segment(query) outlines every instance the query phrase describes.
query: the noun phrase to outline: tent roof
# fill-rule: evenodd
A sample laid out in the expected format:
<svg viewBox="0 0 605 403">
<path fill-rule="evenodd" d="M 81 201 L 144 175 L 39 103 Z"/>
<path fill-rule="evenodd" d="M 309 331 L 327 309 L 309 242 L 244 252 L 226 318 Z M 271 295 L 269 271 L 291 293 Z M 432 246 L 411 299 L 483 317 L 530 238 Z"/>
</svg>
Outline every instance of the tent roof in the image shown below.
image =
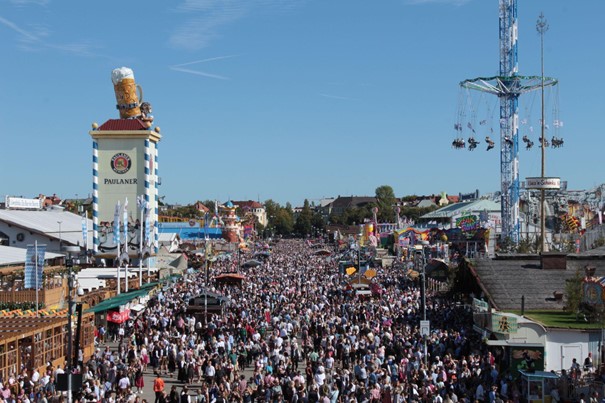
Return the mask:
<svg viewBox="0 0 605 403">
<path fill-rule="evenodd" d="M 423 219 L 446 218 L 452 217 L 465 212 L 479 212 L 483 211 L 494 212 L 501 212 L 501 204 L 488 200 L 484 200 L 482 199 L 473 201 L 451 204 L 442 208 L 426 214 L 419 218 Z"/>
<path fill-rule="evenodd" d="M 181 255 L 170 263 L 169 266 L 179 269 L 183 270 L 187 269 L 188 265 L 188 261 L 185 255 L 181 253 Z"/>
<path fill-rule="evenodd" d="M 82 217 L 67 211 L 60 207 L 56 207 L 48 210 L 22 210 L 0 209 L 0 221 L 35 232 L 43 234 L 48 237 L 58 240 L 60 237 L 64 245 L 83 245 L 82 232 Z M 93 224 L 92 220 L 87 219 L 88 239 L 87 245 L 91 248 L 92 242 L 92 232 Z M 59 230 L 59 226 L 58 222 L 61 222 L 61 233 Z"/>
<path fill-rule="evenodd" d="M 91 308 L 86 311 L 95 313 L 102 312 L 119 307 L 128 303 L 134 299 L 146 295 L 149 291 L 149 287 L 144 288 L 130 292 L 120 294 L 114 297 L 103 301 Z"/>
<path fill-rule="evenodd" d="M 244 263 L 243 262 L 243 266 L 248 267 L 256 267 L 262 265 L 262 262 L 261 262 L 257 260 L 252 259 L 250 260 L 249 260 Z"/>
<path fill-rule="evenodd" d="M 0 266 L 14 265 L 18 265 L 25 264 L 26 252 L 26 248 L 20 248 L 0 245 Z M 64 255 L 60 254 L 52 253 L 47 251 L 45 254 L 45 260 L 49 259 L 53 259 Z"/>
</svg>

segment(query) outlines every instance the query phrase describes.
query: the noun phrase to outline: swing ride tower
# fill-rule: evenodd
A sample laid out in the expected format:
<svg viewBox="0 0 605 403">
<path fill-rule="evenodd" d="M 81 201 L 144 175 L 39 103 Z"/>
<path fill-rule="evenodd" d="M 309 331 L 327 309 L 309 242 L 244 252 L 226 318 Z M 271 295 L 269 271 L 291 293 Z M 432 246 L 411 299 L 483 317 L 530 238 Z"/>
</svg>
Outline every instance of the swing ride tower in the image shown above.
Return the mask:
<svg viewBox="0 0 605 403">
<path fill-rule="evenodd" d="M 499 75 L 494 77 L 480 77 L 460 82 L 461 87 L 496 95 L 500 101 L 500 113 L 499 120 L 500 132 L 501 200 L 502 235 L 516 244 L 519 240 L 520 229 L 519 212 L 519 192 L 520 188 L 519 171 L 519 98 L 521 94 L 557 84 L 556 79 L 540 76 L 518 76 L 518 59 L 517 42 L 518 36 L 517 13 L 517 0 L 499 0 L 499 46 L 500 52 Z"/>
</svg>

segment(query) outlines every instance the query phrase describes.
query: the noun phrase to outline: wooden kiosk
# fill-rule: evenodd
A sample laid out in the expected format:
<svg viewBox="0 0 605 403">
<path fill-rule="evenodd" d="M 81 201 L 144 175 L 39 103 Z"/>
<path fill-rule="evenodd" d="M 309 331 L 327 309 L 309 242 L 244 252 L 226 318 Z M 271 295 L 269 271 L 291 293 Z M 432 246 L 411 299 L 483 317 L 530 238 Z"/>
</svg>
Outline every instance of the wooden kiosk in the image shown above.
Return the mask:
<svg viewBox="0 0 605 403">
<path fill-rule="evenodd" d="M 7 380 L 10 374 L 17 375 L 26 369 L 31 374 L 34 368 L 43 374 L 49 362 L 54 368 L 58 365 L 64 366 L 66 358 L 67 344 L 67 317 L 48 316 L 46 317 L 19 317 L 3 318 L 0 322 L 0 377 Z M 84 357 L 90 356 L 94 349 L 94 314 L 83 314 L 80 337 L 80 345 L 84 353 Z"/>
</svg>

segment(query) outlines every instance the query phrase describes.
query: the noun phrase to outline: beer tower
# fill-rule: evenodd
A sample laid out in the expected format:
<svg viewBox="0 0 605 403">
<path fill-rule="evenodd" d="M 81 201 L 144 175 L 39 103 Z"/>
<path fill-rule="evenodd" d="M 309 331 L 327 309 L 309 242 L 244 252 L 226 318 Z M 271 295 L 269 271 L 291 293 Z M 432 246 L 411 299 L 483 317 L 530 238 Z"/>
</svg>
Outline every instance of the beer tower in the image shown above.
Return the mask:
<svg viewBox="0 0 605 403">
<path fill-rule="evenodd" d="M 158 242 L 158 144 L 161 138 L 159 127 L 152 128 L 153 120 L 151 113 L 151 105 L 143 100 L 141 87 L 135 84 L 133 70 L 123 67 L 112 71 L 112 77 L 120 118 L 108 120 L 100 126 L 95 123 L 90 133 L 93 141 L 93 226 L 94 253 L 99 258 L 112 259 L 125 250 L 130 258 L 138 258 L 142 237 L 148 240 L 143 250 L 143 255 L 156 254 Z M 113 228 L 126 228 L 128 229 L 125 243 L 123 232 L 116 241 Z M 142 214 L 141 200 L 146 202 L 145 214 Z M 115 219 L 123 221 L 116 227 L 114 225 Z M 127 227 L 123 222 L 127 216 Z M 121 250 L 119 244 L 125 244 Z M 115 207 L 120 203 L 120 208 Z"/>
</svg>

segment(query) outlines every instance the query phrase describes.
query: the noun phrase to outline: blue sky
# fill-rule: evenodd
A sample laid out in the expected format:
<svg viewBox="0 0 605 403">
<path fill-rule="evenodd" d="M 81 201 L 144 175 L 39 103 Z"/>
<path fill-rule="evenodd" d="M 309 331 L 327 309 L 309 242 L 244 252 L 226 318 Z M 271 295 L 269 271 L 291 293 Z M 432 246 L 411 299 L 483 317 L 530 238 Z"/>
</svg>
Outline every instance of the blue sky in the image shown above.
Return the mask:
<svg viewBox="0 0 605 403">
<path fill-rule="evenodd" d="M 460 80 L 498 74 L 498 0 L 229 0 L 144 1 L 0 0 L 0 135 L 0 195 L 57 194 L 66 198 L 92 193 L 90 124 L 118 117 L 110 74 L 115 67 L 130 66 L 154 110 L 155 124 L 162 129 L 159 163 L 162 193 L 168 202 L 188 203 L 205 199 L 268 199 L 300 205 L 303 200 L 342 195 L 373 195 L 376 187 L 390 184 L 397 195 L 497 191 L 501 186 L 498 148 L 486 153 L 483 141 L 475 152 L 451 149 L 461 99 Z M 547 105 L 547 117 L 556 109 L 564 125 L 559 134 L 566 140 L 564 148 L 547 151 L 547 174 L 567 180 L 571 189 L 589 189 L 605 181 L 600 165 L 603 153 L 604 73 L 605 0 L 519 0 L 519 68 L 522 75 L 540 75 L 539 38 L 534 24 L 542 11 L 551 26 L 545 37 L 545 74 L 559 79 L 558 101 Z M 536 146 L 532 151 L 520 150 L 520 178 L 540 175 L 540 151 Z M 521 119 L 528 116 L 538 126 L 539 99 L 532 95 L 521 98 Z M 478 119 L 490 117 L 480 106 L 498 103 L 493 99 L 474 101 Z"/>
</svg>

